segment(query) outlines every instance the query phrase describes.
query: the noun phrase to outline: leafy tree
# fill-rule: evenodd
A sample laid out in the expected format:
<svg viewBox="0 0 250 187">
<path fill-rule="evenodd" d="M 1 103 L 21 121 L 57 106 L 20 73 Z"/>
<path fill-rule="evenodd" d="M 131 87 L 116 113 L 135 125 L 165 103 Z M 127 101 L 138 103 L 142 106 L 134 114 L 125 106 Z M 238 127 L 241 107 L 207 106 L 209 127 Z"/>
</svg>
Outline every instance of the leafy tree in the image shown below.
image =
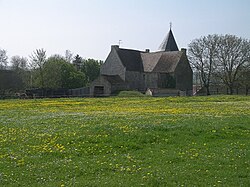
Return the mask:
<svg viewBox="0 0 250 187">
<path fill-rule="evenodd" d="M 61 88 L 62 86 L 62 69 L 61 71 L 62 64 L 66 63 L 65 59 L 59 56 L 52 56 L 48 58 L 43 67 L 44 77 L 44 83 L 45 88 L 50 88 L 54 89 Z"/>
<path fill-rule="evenodd" d="M 89 83 L 93 81 L 99 76 L 100 72 L 100 67 L 103 62 L 101 61 L 96 60 L 92 59 L 88 59 L 83 61 L 83 65 L 81 69 L 81 71 L 85 74 L 87 81 L 87 83 Z"/>
<path fill-rule="evenodd" d="M 5 95 L 6 93 L 13 94 L 13 91 L 17 91 L 21 89 L 23 89 L 23 82 L 19 76 L 15 71 L 7 70 L 0 70 L 0 98 L 1 96 L 1 95 Z"/>
<path fill-rule="evenodd" d="M 11 69 L 16 72 L 16 73 L 20 78 L 22 81 L 24 87 L 22 88 L 26 88 L 30 87 L 30 71 L 28 69 L 28 59 L 23 57 L 17 56 L 13 56 L 10 61 L 11 65 Z"/>
<path fill-rule="evenodd" d="M 43 66 L 46 61 L 46 51 L 43 49 L 36 49 L 30 57 L 30 66 L 34 71 L 34 77 L 38 78 L 37 79 L 37 86 L 41 88 L 44 88 L 44 81 Z"/>
<path fill-rule="evenodd" d="M 86 85 L 86 81 L 84 73 L 77 71 L 75 67 L 72 64 L 66 63 L 64 65 L 63 63 L 62 70 L 63 74 L 62 79 L 62 88 L 66 88 L 71 89 L 75 88 L 84 87 Z"/>
<path fill-rule="evenodd" d="M 74 68 L 75 66 L 77 70 L 83 72 L 85 74 L 87 83 L 88 84 L 90 83 L 98 77 L 100 73 L 100 66 L 101 66 L 103 62 L 101 61 L 96 60 L 92 59 L 88 59 L 86 60 L 81 57 L 77 54 L 74 58 L 73 62 Z"/>
<path fill-rule="evenodd" d="M 0 49 L 0 69 L 6 69 L 8 63 L 7 59 L 8 59 L 6 50 L 2 49 Z"/>
<path fill-rule="evenodd" d="M 83 87 L 85 84 L 85 77 L 83 73 L 76 70 L 76 69 L 73 65 L 68 63 L 65 59 L 65 58 L 58 55 L 54 55 L 49 58 L 48 59 L 44 65 L 44 73 L 45 87 L 47 88 L 51 88 L 55 89 L 60 88 L 74 88 Z"/>
<path fill-rule="evenodd" d="M 211 81 L 211 77 L 215 69 L 216 57 L 216 56 L 218 45 L 219 36 L 217 35 L 208 35 L 192 41 L 189 45 L 188 56 L 189 54 L 189 59 L 194 69 L 195 67 L 196 71 L 198 71 L 200 79 L 201 79 L 202 87 L 203 85 L 206 89 L 207 95 L 210 95 L 210 89 L 209 89 Z"/>
<path fill-rule="evenodd" d="M 216 56 L 218 63 L 217 68 L 217 72 L 216 70 L 217 75 L 229 89 L 230 90 L 230 94 L 233 94 L 233 88 L 237 85 L 235 85 L 239 80 L 242 76 L 247 68 L 249 67 L 250 57 L 250 41 L 233 35 L 223 35 L 225 36 L 220 36 L 218 44 L 218 52 Z"/>
</svg>

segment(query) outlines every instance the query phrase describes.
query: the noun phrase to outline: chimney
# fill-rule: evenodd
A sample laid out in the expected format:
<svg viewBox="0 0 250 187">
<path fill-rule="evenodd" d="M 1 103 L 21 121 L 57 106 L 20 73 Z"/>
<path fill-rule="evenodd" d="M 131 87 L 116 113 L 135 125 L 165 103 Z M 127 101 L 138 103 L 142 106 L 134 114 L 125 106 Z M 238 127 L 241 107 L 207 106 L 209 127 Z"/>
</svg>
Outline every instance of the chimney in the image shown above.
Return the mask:
<svg viewBox="0 0 250 187">
<path fill-rule="evenodd" d="M 112 45 L 111 47 L 111 51 L 112 49 L 117 50 L 119 49 L 119 45 Z"/>
<path fill-rule="evenodd" d="M 145 52 L 148 53 L 150 52 L 150 49 L 145 49 Z"/>
<path fill-rule="evenodd" d="M 187 50 L 186 48 L 185 48 L 181 48 L 181 53 L 182 51 L 185 55 Z"/>
</svg>

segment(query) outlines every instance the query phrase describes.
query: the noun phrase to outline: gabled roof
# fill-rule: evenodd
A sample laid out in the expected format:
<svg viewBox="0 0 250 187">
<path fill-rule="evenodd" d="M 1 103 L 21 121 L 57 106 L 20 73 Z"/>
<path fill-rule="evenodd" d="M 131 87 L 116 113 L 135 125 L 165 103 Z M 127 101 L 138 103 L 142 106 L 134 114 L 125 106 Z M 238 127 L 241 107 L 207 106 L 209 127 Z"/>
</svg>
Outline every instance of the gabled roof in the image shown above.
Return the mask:
<svg viewBox="0 0 250 187">
<path fill-rule="evenodd" d="M 152 72 L 159 61 L 162 55 L 162 52 L 157 52 L 153 53 L 143 53 L 141 54 L 143 62 L 144 73 L 145 72 Z"/>
<path fill-rule="evenodd" d="M 158 72 L 171 73 L 175 71 L 176 67 L 179 62 L 182 55 L 182 52 L 180 51 L 171 51 L 169 52 L 164 52 L 146 53 L 142 53 L 142 57 L 143 61 L 144 72 Z"/>
<path fill-rule="evenodd" d="M 143 67 L 142 63 L 141 52 L 136 50 L 127 49 L 123 49 L 119 48 L 118 50 L 117 48 L 117 53 L 121 61 L 126 69 L 126 70 L 131 71 L 143 71 Z"/>
<path fill-rule="evenodd" d="M 183 53 L 180 51 L 172 51 L 170 52 L 162 52 L 161 58 L 160 59 L 156 65 L 153 71 L 154 72 L 161 72 L 170 73 L 174 72 L 180 60 Z"/>
<path fill-rule="evenodd" d="M 171 29 L 170 30 L 168 34 L 164 39 L 159 48 L 159 51 L 179 51 L 178 48 L 178 47 L 175 40 Z"/>
<path fill-rule="evenodd" d="M 126 69 L 128 71 L 149 72 L 157 72 L 172 73 L 175 71 L 177 64 L 178 64 L 183 53 L 182 51 L 162 51 L 149 53 L 135 50 L 127 49 L 122 49 L 117 47 L 113 49 L 115 49 L 123 65 Z"/>
</svg>

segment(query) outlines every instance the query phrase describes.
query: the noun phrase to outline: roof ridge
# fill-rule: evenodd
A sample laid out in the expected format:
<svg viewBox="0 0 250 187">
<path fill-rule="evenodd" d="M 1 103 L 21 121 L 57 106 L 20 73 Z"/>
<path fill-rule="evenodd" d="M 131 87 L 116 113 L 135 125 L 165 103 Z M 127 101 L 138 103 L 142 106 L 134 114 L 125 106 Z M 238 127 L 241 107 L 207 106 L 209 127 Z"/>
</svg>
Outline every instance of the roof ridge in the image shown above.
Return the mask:
<svg viewBox="0 0 250 187">
<path fill-rule="evenodd" d="M 139 52 L 143 53 L 144 51 L 137 50 L 133 49 L 120 48 L 118 49 L 122 50 L 125 50 L 130 51 Z"/>
</svg>

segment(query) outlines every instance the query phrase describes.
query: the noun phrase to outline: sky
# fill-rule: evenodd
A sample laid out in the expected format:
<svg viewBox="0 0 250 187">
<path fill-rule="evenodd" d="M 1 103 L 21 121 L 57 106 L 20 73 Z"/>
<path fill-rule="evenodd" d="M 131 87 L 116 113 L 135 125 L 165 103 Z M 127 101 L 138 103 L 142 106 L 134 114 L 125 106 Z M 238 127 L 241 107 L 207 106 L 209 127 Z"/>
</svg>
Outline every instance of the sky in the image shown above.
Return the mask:
<svg viewBox="0 0 250 187">
<path fill-rule="evenodd" d="M 15 55 L 23 56 L 28 58 L 34 50 L 42 48 L 46 50 L 48 56 L 55 54 L 64 55 L 66 50 L 70 50 L 74 55 L 78 54 L 84 58 L 92 58 L 100 60 L 105 60 L 110 51 L 111 45 L 118 45 L 120 39 L 121 41 L 120 47 L 123 48 L 156 51 L 168 32 L 170 27 L 170 22 L 172 22 L 172 30 L 179 48 L 187 48 L 189 43 L 193 40 L 209 34 L 232 34 L 246 39 L 250 39 L 250 0 L 140 0 L 0 0 L 0 49 L 5 49 L 9 58 Z"/>
</svg>

